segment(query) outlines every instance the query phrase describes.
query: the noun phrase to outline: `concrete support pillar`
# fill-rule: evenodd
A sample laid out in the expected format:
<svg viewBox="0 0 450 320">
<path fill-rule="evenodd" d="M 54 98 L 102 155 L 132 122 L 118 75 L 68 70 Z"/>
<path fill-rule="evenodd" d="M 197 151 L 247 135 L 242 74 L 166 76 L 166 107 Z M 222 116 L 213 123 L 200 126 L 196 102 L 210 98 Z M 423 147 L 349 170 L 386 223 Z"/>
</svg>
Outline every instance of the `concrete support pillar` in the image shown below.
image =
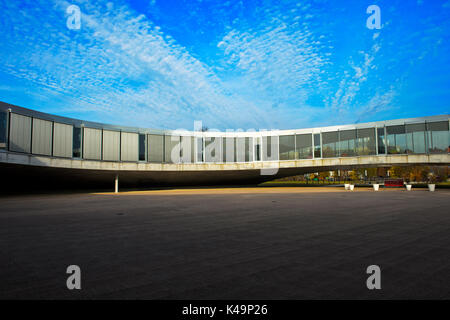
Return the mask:
<svg viewBox="0 0 450 320">
<path fill-rule="evenodd" d="M 115 193 L 118 193 L 119 183 L 119 176 L 117 173 L 115 176 Z"/>
</svg>

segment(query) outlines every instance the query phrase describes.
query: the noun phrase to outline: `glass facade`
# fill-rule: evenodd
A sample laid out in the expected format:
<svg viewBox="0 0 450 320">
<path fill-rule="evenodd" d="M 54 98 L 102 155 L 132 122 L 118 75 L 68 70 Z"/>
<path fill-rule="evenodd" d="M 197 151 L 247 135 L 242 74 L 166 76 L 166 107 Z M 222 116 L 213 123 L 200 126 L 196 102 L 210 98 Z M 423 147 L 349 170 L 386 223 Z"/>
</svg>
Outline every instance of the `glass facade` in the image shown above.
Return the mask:
<svg viewBox="0 0 450 320">
<path fill-rule="evenodd" d="M 443 121 L 441 122 L 433 122 L 427 123 L 427 129 L 428 153 L 449 153 L 450 144 L 449 131 L 449 121 Z"/>
<path fill-rule="evenodd" d="M 385 132 L 385 129 L 384 127 L 382 128 L 377 128 L 378 144 L 378 154 L 385 154 L 386 152 Z"/>
<path fill-rule="evenodd" d="M 286 130 L 284 135 L 278 135 L 277 131 L 262 133 L 251 132 L 245 133 L 231 134 L 239 137 L 227 137 L 228 133 L 203 132 L 201 137 L 194 136 L 194 133 L 183 136 L 166 134 L 141 134 L 122 131 L 118 144 L 121 148 L 119 154 L 123 156 L 125 148 L 131 149 L 133 157 L 127 161 L 157 163 L 191 163 L 195 162 L 224 163 L 263 161 L 289 161 L 300 159 L 348 157 L 391 154 L 447 154 L 450 149 L 450 137 L 448 115 L 413 119 L 380 122 L 370 127 L 368 123 L 351 126 L 343 126 L 341 130 L 319 132 L 321 128 L 311 129 L 309 133 L 289 134 Z M 0 109 L 0 148 L 4 149 L 9 147 L 9 151 L 41 154 L 52 156 L 63 156 L 55 152 L 56 146 L 65 150 L 64 157 L 83 159 L 113 161 L 125 161 L 120 157 L 107 157 L 105 151 L 109 152 L 106 133 L 112 132 L 109 126 L 90 126 L 85 122 L 80 128 L 80 122 L 59 124 L 50 118 L 39 119 L 29 115 L 11 114 L 11 125 L 9 121 L 9 113 Z M 47 137 L 36 133 L 40 123 L 52 122 L 54 129 Z M 52 145 L 52 152 L 41 153 L 37 151 L 42 139 L 42 146 Z M 54 138 L 64 137 L 63 142 Z M 123 137 L 128 136 L 133 138 L 128 140 Z M 298 132 L 308 132 L 308 130 L 302 130 Z M 119 132 L 116 126 L 114 132 Z M 15 150 L 12 146 L 19 146 Z"/>
<path fill-rule="evenodd" d="M 312 134 L 298 134 L 300 135 L 296 135 L 296 145 L 297 159 L 312 159 L 313 154 L 312 139 Z"/>
<path fill-rule="evenodd" d="M 279 156 L 280 160 L 293 160 L 296 158 L 295 145 L 295 135 L 288 135 L 286 136 L 280 136 L 279 139 Z"/>
<path fill-rule="evenodd" d="M 333 132 L 323 132 L 322 135 L 322 149 L 323 157 L 325 158 L 338 157 L 339 155 L 339 135 L 337 131 Z"/>
<path fill-rule="evenodd" d="M 82 140 L 81 128 L 79 127 L 73 127 L 73 157 L 76 158 L 81 158 L 81 145 L 82 147 L 81 138 Z"/>
<path fill-rule="evenodd" d="M 7 146 L 7 124 L 8 118 L 7 120 L 8 114 L 8 113 L 0 111 L 0 148 L 6 148 Z"/>
<path fill-rule="evenodd" d="M 402 154 L 406 153 L 407 148 L 406 141 L 406 135 L 405 126 L 403 125 L 397 125 L 395 126 L 388 126 L 386 127 L 387 137 L 387 148 L 388 154 Z"/>
</svg>

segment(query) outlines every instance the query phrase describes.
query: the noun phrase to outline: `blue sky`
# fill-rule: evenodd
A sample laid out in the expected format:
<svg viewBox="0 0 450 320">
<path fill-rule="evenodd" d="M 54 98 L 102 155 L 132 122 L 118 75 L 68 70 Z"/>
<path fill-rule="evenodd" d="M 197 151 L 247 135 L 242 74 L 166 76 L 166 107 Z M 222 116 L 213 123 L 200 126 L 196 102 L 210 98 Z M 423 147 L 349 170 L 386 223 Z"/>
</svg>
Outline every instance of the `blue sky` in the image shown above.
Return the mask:
<svg viewBox="0 0 450 320">
<path fill-rule="evenodd" d="M 152 128 L 193 129 L 193 120 L 202 120 L 208 128 L 227 129 L 290 129 L 449 113 L 450 89 L 450 0 L 328 1 L 321 0 L 301 1 L 236 1 L 156 0 L 140 1 L 24 0 L 20 1 L 0 0 L 0 100 L 45 112 L 95 121 Z M 382 29 L 366 28 L 367 7 L 373 4 L 380 6 Z M 79 6 L 81 13 L 81 27 L 78 31 L 67 28 L 67 7 L 73 4 Z"/>
</svg>

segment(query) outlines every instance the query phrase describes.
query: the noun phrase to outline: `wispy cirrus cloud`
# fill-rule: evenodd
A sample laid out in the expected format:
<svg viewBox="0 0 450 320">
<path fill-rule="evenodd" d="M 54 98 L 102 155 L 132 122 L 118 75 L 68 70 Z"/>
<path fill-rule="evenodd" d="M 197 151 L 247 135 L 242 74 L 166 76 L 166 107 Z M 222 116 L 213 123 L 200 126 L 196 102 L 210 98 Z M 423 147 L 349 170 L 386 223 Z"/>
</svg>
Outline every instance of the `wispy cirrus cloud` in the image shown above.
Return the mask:
<svg viewBox="0 0 450 320">
<path fill-rule="evenodd" d="M 261 2 L 178 2 L 176 11 L 164 2 L 156 0 L 144 5 L 142 11 L 132 0 L 92 1 L 76 0 L 30 1 L 14 2 L 1 0 L 0 40 L 3 45 L 0 54 L 0 79 L 6 82 L 0 88 L 0 94 L 26 107 L 38 108 L 44 111 L 98 121 L 161 128 L 192 128 L 193 120 L 201 119 L 208 127 L 225 128 L 297 128 L 370 120 L 382 113 L 402 109 L 398 103 L 408 95 L 402 93 L 413 78 L 419 83 L 417 66 L 424 68 L 438 57 L 443 63 L 447 58 L 438 51 L 449 48 L 445 41 L 448 31 L 428 16 L 422 24 L 427 28 L 396 34 L 400 16 L 395 16 L 399 3 L 393 2 L 387 15 L 387 4 L 382 4 L 384 21 L 382 31 L 372 31 L 365 28 L 365 8 L 345 8 L 329 2 L 269 1 Z M 65 9 L 71 4 L 79 5 L 82 12 L 82 28 L 77 31 L 67 29 Z M 439 70 L 444 70 L 448 64 L 440 63 Z M 420 39 L 417 51 L 413 40 Z M 421 7 L 430 6 L 424 2 Z"/>
<path fill-rule="evenodd" d="M 28 21 L 25 25 L 21 23 L 21 31 L 31 35 L 30 42 L 34 45 L 18 56 L 9 56 L 2 69 L 6 73 L 34 83 L 52 92 L 77 100 L 76 108 L 80 111 L 94 112 L 103 117 L 108 114 L 111 119 L 123 118 L 135 124 L 158 127 L 191 127 L 191 119 L 195 117 L 206 121 L 210 126 L 227 127 L 252 123 L 265 123 L 263 118 L 251 102 L 240 100 L 222 88 L 221 83 L 208 66 L 191 56 L 187 50 L 179 45 L 169 36 L 165 34 L 142 15 L 138 15 L 126 6 L 114 7 L 110 4 L 102 5 L 98 2 L 82 3 L 82 29 L 76 33 L 62 27 L 65 8 L 71 3 L 64 1 L 56 1 L 50 11 L 47 3 L 41 3 L 41 7 L 34 7 L 37 12 L 44 11 L 49 22 L 38 28 L 39 21 Z M 12 17 L 18 17 L 13 12 L 21 11 L 17 5 L 7 5 Z M 242 115 L 245 122 L 236 121 L 234 114 Z M 31 32 L 35 27 L 37 32 Z"/>
</svg>

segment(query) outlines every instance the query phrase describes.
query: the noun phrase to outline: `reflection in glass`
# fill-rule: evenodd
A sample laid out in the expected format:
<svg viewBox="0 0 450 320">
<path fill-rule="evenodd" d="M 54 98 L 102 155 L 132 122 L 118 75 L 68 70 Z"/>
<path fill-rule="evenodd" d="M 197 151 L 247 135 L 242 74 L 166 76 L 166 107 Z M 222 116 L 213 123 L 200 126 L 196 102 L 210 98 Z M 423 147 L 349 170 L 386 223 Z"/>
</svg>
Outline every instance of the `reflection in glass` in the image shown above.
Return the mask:
<svg viewBox="0 0 450 320">
<path fill-rule="evenodd" d="M 146 138 L 145 134 L 139 134 L 139 161 L 145 161 L 146 159 L 146 153 L 145 146 Z"/>
<path fill-rule="evenodd" d="M 406 145 L 406 141 L 405 126 L 403 125 L 398 125 L 396 126 L 390 126 L 386 127 L 387 136 L 387 140 L 388 154 L 402 154 L 406 153 L 407 146 Z"/>
<path fill-rule="evenodd" d="M 255 161 L 261 161 L 261 139 L 260 137 L 256 137 L 255 140 Z"/>
<path fill-rule="evenodd" d="M 204 162 L 203 151 L 203 138 L 196 138 L 197 140 L 197 162 Z"/>
<path fill-rule="evenodd" d="M 262 137 L 262 144 L 263 158 L 262 156 L 263 161 L 274 161 L 278 160 L 278 137 L 276 136 L 266 136 Z"/>
<path fill-rule="evenodd" d="M 323 157 L 326 158 L 334 157 L 338 157 L 339 153 L 339 135 L 337 131 L 335 132 L 323 132 L 322 135 L 322 149 Z"/>
<path fill-rule="evenodd" d="M 428 149 L 429 153 L 449 153 L 450 145 L 449 129 L 449 125 L 448 121 L 444 121 L 438 122 L 427 123 Z"/>
<path fill-rule="evenodd" d="M 235 142 L 235 138 L 231 137 L 230 137 L 225 138 L 224 136 L 223 141 L 223 162 L 235 162 L 236 160 L 235 154 L 236 154 Z"/>
<path fill-rule="evenodd" d="M 247 137 L 245 139 L 245 162 L 249 162 L 253 161 L 253 138 Z"/>
<path fill-rule="evenodd" d="M 342 130 L 344 131 L 339 131 L 339 144 L 340 156 L 342 157 L 346 157 L 355 156 L 356 154 L 356 130 Z"/>
<path fill-rule="evenodd" d="M 81 158 L 81 128 L 79 127 L 73 127 L 73 157 L 76 158 Z"/>
<path fill-rule="evenodd" d="M 7 115 L 9 115 L 5 112 L 1 112 L 0 110 L 0 148 L 6 148 L 7 144 Z"/>
<path fill-rule="evenodd" d="M 293 135 L 289 135 L 287 136 L 280 136 L 279 139 L 279 144 L 280 160 L 294 160 L 295 158 L 295 136 Z"/>
<path fill-rule="evenodd" d="M 384 154 L 386 153 L 385 136 L 385 129 L 383 128 L 377 128 L 378 144 L 378 154 Z"/>
<path fill-rule="evenodd" d="M 164 152 L 164 137 L 163 135 L 159 135 L 149 134 L 147 139 L 148 141 L 148 153 L 147 157 L 149 162 L 156 163 L 161 163 L 163 162 Z"/>
<path fill-rule="evenodd" d="M 425 123 L 421 123 L 417 124 L 406 124 L 406 138 L 407 148 L 406 153 L 414 153 L 418 154 L 427 152 L 426 151 L 425 138 L 426 136 Z"/>
<path fill-rule="evenodd" d="M 365 129 L 357 129 L 357 155 L 372 155 L 376 154 L 375 130 L 375 128 L 367 128 Z"/>
<path fill-rule="evenodd" d="M 206 137 L 205 140 L 205 161 L 208 162 L 221 162 L 221 158 L 222 158 L 220 153 L 221 147 L 220 143 L 222 138 L 218 137 Z"/>
<path fill-rule="evenodd" d="M 312 143 L 312 134 L 298 134 L 300 135 L 296 135 L 296 145 L 297 159 L 312 159 L 313 152 Z"/>
<path fill-rule="evenodd" d="M 321 143 L 320 134 L 314 134 L 314 158 L 321 158 Z"/>
<path fill-rule="evenodd" d="M 181 140 L 181 136 L 177 136 L 165 135 L 164 138 L 164 162 L 167 163 L 180 163 L 181 148 L 180 144 Z"/>
</svg>

